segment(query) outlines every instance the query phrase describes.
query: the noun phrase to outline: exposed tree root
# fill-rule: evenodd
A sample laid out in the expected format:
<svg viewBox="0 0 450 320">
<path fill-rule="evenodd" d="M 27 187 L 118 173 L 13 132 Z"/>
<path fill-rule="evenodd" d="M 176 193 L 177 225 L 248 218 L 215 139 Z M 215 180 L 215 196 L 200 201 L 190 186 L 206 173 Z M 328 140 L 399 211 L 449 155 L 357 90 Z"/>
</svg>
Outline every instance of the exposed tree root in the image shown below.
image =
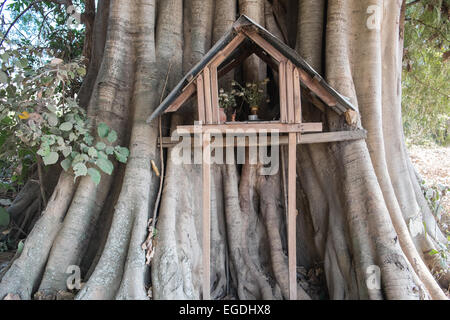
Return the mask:
<svg viewBox="0 0 450 320">
<path fill-rule="evenodd" d="M 361 114 L 361 124 L 370 132 L 367 141 L 315 145 L 299 148 L 297 158 L 298 185 L 297 254 L 299 299 L 445 299 L 444 294 L 426 266 L 435 262 L 425 254 L 446 240 L 443 234 L 435 230 L 436 222 L 426 205 L 402 142 L 399 93 L 401 42 L 399 35 L 400 0 L 388 1 L 299 0 L 297 10 L 286 10 L 287 1 L 243 0 L 208 1 L 198 0 L 136 0 L 131 7 L 127 1 L 102 1 L 94 25 L 94 36 L 100 40 L 95 43 L 83 100 L 94 123 L 104 121 L 117 131 L 131 151 L 128 164 L 113 176 L 103 176 L 100 186 L 96 188 L 89 178 L 83 178 L 75 185 L 72 177 L 63 172 L 45 211 L 28 237 L 21 255 L 13 263 L 0 282 L 0 298 L 7 296 L 28 299 L 39 289 L 35 297 L 42 299 L 72 299 L 66 288 L 67 266 L 81 265 L 84 285 L 75 299 L 146 299 L 149 284 L 154 299 L 197 299 L 202 298 L 201 169 L 199 165 L 179 165 L 172 161 L 177 156 L 172 148 L 167 153 L 166 175 L 156 227 L 154 255 L 151 261 L 151 284 L 142 246 L 147 236 L 147 222 L 155 201 L 158 185 L 151 167 L 151 160 L 158 161 L 157 125 L 145 123 L 146 118 L 159 103 L 165 77 L 169 69 L 168 90 L 200 59 L 231 25 L 237 12 L 244 13 L 290 43 L 297 39 L 296 50 L 340 92 L 349 97 Z M 211 238 L 211 290 L 213 299 L 287 299 L 289 294 L 285 206 L 281 170 L 274 176 L 259 175 L 260 165 L 212 165 Z M 40 191 L 38 184 L 29 184 L 10 209 L 11 216 L 20 217 L 19 227 L 32 221 Z M 331 112 L 321 113 L 303 100 L 304 121 L 322 121 L 328 130 L 352 129 Z M 266 65 L 252 56 L 235 76 L 254 82 L 266 76 Z M 379 30 L 365 29 L 368 5 L 384 6 L 386 16 Z M 171 127 L 195 120 L 195 103 L 191 103 L 173 117 Z M 427 233 L 413 238 L 407 227 L 409 220 L 419 214 L 427 224 Z M 368 285 L 367 279 L 374 267 L 380 269 L 380 279 L 374 286 Z M 446 274 L 442 283 L 449 283 Z"/>
<path fill-rule="evenodd" d="M 4 298 L 7 294 L 11 293 L 19 295 L 21 299 L 31 299 L 33 292 L 39 284 L 40 278 L 46 263 L 49 252 L 55 238 L 62 225 L 63 219 L 71 203 L 76 187 L 71 176 L 62 172 L 58 183 L 46 209 L 26 239 L 22 253 L 18 259 L 14 261 L 11 267 L 2 279 L 0 286 L 0 299 Z"/>
</svg>

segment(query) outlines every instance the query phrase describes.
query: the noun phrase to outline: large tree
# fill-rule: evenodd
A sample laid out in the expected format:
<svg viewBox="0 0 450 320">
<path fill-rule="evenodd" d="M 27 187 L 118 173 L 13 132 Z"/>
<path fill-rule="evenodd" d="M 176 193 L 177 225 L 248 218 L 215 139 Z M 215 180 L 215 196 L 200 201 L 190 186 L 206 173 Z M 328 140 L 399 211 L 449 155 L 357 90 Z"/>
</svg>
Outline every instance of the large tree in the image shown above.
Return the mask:
<svg viewBox="0 0 450 320">
<path fill-rule="evenodd" d="M 22 252 L 3 277 L 0 286 L 0 299 L 11 293 L 23 298 L 53 298 L 57 293 L 66 290 L 67 266 L 81 265 L 85 284 L 75 297 L 81 299 L 147 299 L 150 291 L 155 299 L 201 299 L 201 191 L 201 167 L 197 165 L 178 165 L 173 163 L 171 150 L 162 158 L 157 143 L 160 124 L 157 120 L 148 126 L 146 119 L 176 82 L 201 58 L 241 14 L 246 14 L 294 48 L 336 89 L 350 98 L 359 111 L 359 124 L 369 132 L 367 140 L 303 146 L 298 149 L 297 234 L 298 297 L 302 299 L 445 299 L 445 295 L 430 271 L 436 257 L 426 254 L 447 241 L 437 226 L 423 196 L 405 147 L 401 117 L 401 76 L 405 3 L 401 0 L 301 0 L 297 1 L 231 0 L 133 0 L 100 0 L 98 4 L 93 30 L 92 53 L 88 73 L 79 98 L 94 123 L 104 122 L 119 133 L 121 145 L 128 145 L 131 153 L 127 165 L 118 165 L 113 176 L 103 176 L 98 187 L 87 176 L 74 183 L 73 176 L 63 171 L 45 210 L 27 239 Z M 259 175 L 259 165 L 213 165 L 211 286 L 212 298 L 265 299 L 288 299 L 285 204 L 282 188 L 283 172 L 269 177 Z M 322 120 L 329 130 L 343 129 L 347 124 L 332 112 L 324 114 L 305 104 L 306 120 Z M 252 80 L 265 77 L 267 70 L 259 60 L 248 59 L 243 68 L 243 77 Z M 196 116 L 192 105 L 169 121 L 172 128 L 181 123 L 191 123 Z M 146 245 L 152 250 L 150 267 L 146 265 L 146 253 L 142 247 L 154 222 L 158 233 Z M 375 265 L 380 268 L 381 287 L 367 285 L 366 280 Z M 164 184 L 159 194 L 161 180 L 152 169 L 151 160 L 159 167 L 165 164 Z M 323 271 L 322 281 L 313 281 L 312 275 L 301 270 Z M 410 232 L 416 221 L 422 222 L 426 230 Z M 449 274 L 441 276 L 441 284 L 448 286 Z M 162 121 L 162 132 L 169 123 Z"/>
</svg>

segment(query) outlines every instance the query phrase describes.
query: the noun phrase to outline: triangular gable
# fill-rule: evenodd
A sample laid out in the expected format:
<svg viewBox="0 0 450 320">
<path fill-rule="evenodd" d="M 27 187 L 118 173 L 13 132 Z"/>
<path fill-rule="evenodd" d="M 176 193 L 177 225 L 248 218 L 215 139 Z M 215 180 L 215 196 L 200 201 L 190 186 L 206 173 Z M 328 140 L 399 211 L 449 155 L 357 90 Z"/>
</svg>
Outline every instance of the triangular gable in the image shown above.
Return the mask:
<svg viewBox="0 0 450 320">
<path fill-rule="evenodd" d="M 265 29 L 243 14 L 233 25 L 233 26 L 181 80 L 152 114 L 147 121 L 149 123 L 158 116 L 165 112 L 174 112 L 190 97 L 196 92 L 196 80 L 202 71 L 206 70 L 208 65 L 215 64 L 215 68 L 224 63 L 225 66 L 221 72 L 226 72 L 228 68 L 233 68 L 236 64 L 243 63 L 237 59 L 233 62 L 233 57 L 229 56 L 238 49 L 243 48 L 251 42 L 254 50 L 249 52 L 251 54 L 255 53 L 270 66 L 274 60 L 279 63 L 281 62 L 288 66 L 291 64 L 298 69 L 298 77 L 303 87 L 306 87 L 314 93 L 312 99 L 328 106 L 340 115 L 349 110 L 356 110 L 349 100 L 341 95 L 325 82 L 323 78 L 305 61 L 301 58 L 297 52 L 285 44 Z M 241 61 L 246 59 L 245 52 L 239 52 Z M 218 88 L 209 88 L 214 95 Z M 227 64 L 227 61 L 231 61 L 233 63 Z"/>
</svg>

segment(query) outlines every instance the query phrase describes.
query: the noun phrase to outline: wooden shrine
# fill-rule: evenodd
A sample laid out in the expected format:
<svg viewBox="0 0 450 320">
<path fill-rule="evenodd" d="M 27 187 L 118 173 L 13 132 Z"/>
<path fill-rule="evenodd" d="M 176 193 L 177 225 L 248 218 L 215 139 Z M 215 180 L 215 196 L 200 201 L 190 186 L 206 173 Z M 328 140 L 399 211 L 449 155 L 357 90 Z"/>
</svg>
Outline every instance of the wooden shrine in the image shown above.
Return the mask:
<svg viewBox="0 0 450 320">
<path fill-rule="evenodd" d="M 232 27 L 213 47 L 204 57 L 179 83 L 147 120 L 148 123 L 164 113 L 175 112 L 196 93 L 197 99 L 198 119 L 202 124 L 201 128 L 204 160 L 208 160 L 211 155 L 211 130 L 223 132 L 228 129 L 253 129 L 278 130 L 281 136 L 278 144 L 288 144 L 288 206 L 287 210 L 290 299 L 297 300 L 296 249 L 296 160 L 297 144 L 323 143 L 359 139 L 363 139 L 367 136 L 364 130 L 324 132 L 321 122 L 302 122 L 302 98 L 308 101 L 324 112 L 328 107 L 351 122 L 357 114 L 355 109 L 349 101 L 326 83 L 320 75 L 316 72 L 293 50 L 246 16 L 241 16 Z M 219 113 L 219 90 L 218 79 L 241 64 L 254 53 L 269 66 L 278 77 L 280 109 L 280 118 L 276 121 L 257 121 L 233 122 L 221 121 Z M 210 299 L 210 210 L 211 190 L 210 161 L 203 161 L 203 202 L 202 223 L 203 265 L 203 299 Z M 168 137 L 159 142 L 166 148 L 174 145 Z M 194 133 L 194 125 L 185 125 L 177 127 Z"/>
</svg>

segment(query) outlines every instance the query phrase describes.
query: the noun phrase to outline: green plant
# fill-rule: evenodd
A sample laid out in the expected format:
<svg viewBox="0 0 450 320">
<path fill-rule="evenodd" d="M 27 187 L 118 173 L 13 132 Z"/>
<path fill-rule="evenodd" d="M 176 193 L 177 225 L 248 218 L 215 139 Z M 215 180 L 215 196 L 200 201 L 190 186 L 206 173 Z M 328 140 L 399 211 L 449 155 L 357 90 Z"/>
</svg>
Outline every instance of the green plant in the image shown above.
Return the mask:
<svg viewBox="0 0 450 320">
<path fill-rule="evenodd" d="M 219 106 L 228 112 L 233 112 L 236 108 L 237 104 L 236 99 L 236 93 L 238 93 L 234 89 L 227 93 L 224 89 L 220 89 L 219 94 Z"/>
<path fill-rule="evenodd" d="M 419 144 L 437 143 L 443 145 L 450 144 L 450 134 L 449 130 L 450 122 L 450 63 L 450 40 L 448 36 L 450 32 L 449 14 L 450 2 L 440 0 L 423 0 L 421 1 L 412 1 L 411 5 L 407 5 L 405 23 L 402 92 L 402 106 L 403 122 L 405 134 L 410 143 Z"/>
<path fill-rule="evenodd" d="M 442 204 L 442 200 L 450 191 L 450 187 L 439 184 L 437 185 L 427 186 L 424 180 L 421 184 L 423 192 L 429 206 L 432 211 L 438 222 L 441 222 L 449 213 L 445 212 L 445 210 Z"/>
<path fill-rule="evenodd" d="M 99 184 L 101 177 L 100 171 L 110 175 L 114 168 L 111 157 L 125 163 L 129 155 L 129 150 L 116 144 L 118 137 L 116 132 L 103 123 L 96 125 L 97 136 L 92 135 L 95 128 L 88 117 L 84 109 L 79 107 L 71 90 L 71 83 L 85 76 L 86 70 L 79 60 L 67 63 L 60 59 L 52 59 L 49 63 L 36 67 L 31 66 L 19 50 L 6 50 L 0 57 L 2 64 L 0 72 L 0 145 L 1 151 L 0 160 L 6 163 L 13 163 L 19 167 L 28 168 L 36 162 L 49 166 L 59 162 L 65 171 L 73 172 L 75 179 L 80 176 L 90 176 L 95 184 Z M 11 179 L 18 176 L 16 172 Z"/>
<path fill-rule="evenodd" d="M 6 243 L 7 242 L 1 241 L 0 242 L 0 253 L 3 252 L 7 252 L 9 249 Z"/>
<path fill-rule="evenodd" d="M 232 86 L 236 89 L 236 96 L 243 97 L 244 101 L 248 103 L 250 107 L 256 106 L 260 106 L 264 101 L 269 102 L 271 101 L 266 97 L 264 93 L 264 89 L 269 81 L 268 77 L 262 81 L 258 83 L 246 83 L 245 87 L 239 83 L 235 81 L 232 82 Z"/>
<path fill-rule="evenodd" d="M 442 232 L 447 235 L 447 243 L 443 244 L 439 243 L 439 249 L 433 249 L 427 253 L 431 256 L 438 256 L 439 265 L 433 267 L 433 272 L 438 279 L 449 271 L 448 259 L 450 255 L 450 231 L 448 223 L 450 220 L 450 213 L 446 212 L 442 204 L 442 200 L 450 191 L 450 186 L 439 185 L 427 186 L 425 181 L 421 181 L 421 186 L 425 197 L 430 208 L 436 219 L 438 225 Z"/>
<path fill-rule="evenodd" d="M 448 262 L 450 250 L 450 236 L 447 236 L 447 243 L 443 245 L 439 245 L 442 247 L 438 250 L 433 249 L 427 253 L 431 256 L 438 256 L 439 258 L 439 265 L 433 267 L 433 273 L 437 279 L 438 279 L 449 272 L 449 266 Z"/>
</svg>

